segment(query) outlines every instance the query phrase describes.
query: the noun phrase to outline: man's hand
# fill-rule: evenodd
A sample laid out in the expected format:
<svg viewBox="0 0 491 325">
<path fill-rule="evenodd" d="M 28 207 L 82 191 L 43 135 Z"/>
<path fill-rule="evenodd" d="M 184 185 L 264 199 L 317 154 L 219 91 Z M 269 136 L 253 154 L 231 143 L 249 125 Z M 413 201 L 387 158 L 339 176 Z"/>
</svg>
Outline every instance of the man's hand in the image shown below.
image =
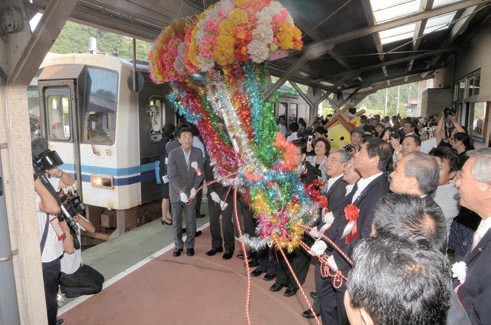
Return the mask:
<svg viewBox="0 0 491 325">
<path fill-rule="evenodd" d="M 56 167 L 53 168 L 46 171 L 49 175 L 50 175 L 54 176 L 58 178 L 61 178 L 63 175 L 64 174 L 62 170 L 61 170 Z"/>
<path fill-rule="evenodd" d="M 210 196 L 212 200 L 213 201 L 219 204 L 220 204 L 221 200 L 219 196 L 216 192 L 212 192 L 211 191 Z"/>
<path fill-rule="evenodd" d="M 321 237 L 321 235 L 317 229 L 316 227 L 312 227 L 310 231 L 309 230 L 309 235 L 314 238 L 317 239 Z"/>
<path fill-rule="evenodd" d="M 222 201 L 220 201 L 220 207 L 223 212 L 228 206 L 228 204 L 226 202 Z"/>
<path fill-rule="evenodd" d="M 399 139 L 394 138 L 390 138 L 390 142 L 392 147 L 394 150 L 394 151 L 398 152 L 400 151 L 400 147 L 401 147 Z"/>
<path fill-rule="evenodd" d="M 194 188 L 192 188 L 190 192 L 190 198 L 191 200 L 194 199 L 197 193 L 197 190 Z"/>
<path fill-rule="evenodd" d="M 187 202 L 189 201 L 187 195 L 183 192 L 180 193 L 180 198 L 181 202 L 185 203 L 189 203 Z"/>
<path fill-rule="evenodd" d="M 315 241 L 311 248 L 311 254 L 314 256 L 322 256 L 322 255 L 325 251 L 327 249 L 327 245 L 323 240 L 319 240 L 319 239 Z"/>
</svg>

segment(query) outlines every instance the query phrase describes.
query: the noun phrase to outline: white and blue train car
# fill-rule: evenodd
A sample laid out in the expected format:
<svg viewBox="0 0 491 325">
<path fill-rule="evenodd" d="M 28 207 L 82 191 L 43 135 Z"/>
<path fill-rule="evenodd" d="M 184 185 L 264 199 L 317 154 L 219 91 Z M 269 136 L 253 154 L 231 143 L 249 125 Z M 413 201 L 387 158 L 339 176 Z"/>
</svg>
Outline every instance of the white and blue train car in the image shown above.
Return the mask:
<svg viewBox="0 0 491 325">
<path fill-rule="evenodd" d="M 33 83 L 37 85 L 37 94 L 39 98 L 40 125 L 42 134 L 47 137 L 51 149 L 56 150 L 64 161 L 63 170 L 72 174 L 77 179 L 77 190 L 85 205 L 89 207 L 100 207 L 89 211 L 116 211 L 108 213 L 117 219 L 117 234 L 125 231 L 125 220 L 136 218 L 135 207 L 159 198 L 160 189 L 155 180 L 154 166 L 158 156 L 158 143 L 162 126 L 166 121 L 175 122 L 176 117 L 170 106 L 166 105 L 163 86 L 153 84 L 149 78 L 147 66 L 143 64 L 136 64 L 136 70 L 132 63 L 116 57 L 94 54 L 47 54 Z"/>
</svg>

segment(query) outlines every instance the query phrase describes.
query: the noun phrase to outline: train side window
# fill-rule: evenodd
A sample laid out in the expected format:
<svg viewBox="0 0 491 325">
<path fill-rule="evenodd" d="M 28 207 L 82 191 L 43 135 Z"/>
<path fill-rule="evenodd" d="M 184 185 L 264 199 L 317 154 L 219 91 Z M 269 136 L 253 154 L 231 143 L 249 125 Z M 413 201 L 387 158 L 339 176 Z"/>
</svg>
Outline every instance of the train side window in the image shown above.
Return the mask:
<svg viewBox="0 0 491 325">
<path fill-rule="evenodd" d="M 82 134 L 82 141 L 86 143 L 107 145 L 111 145 L 114 143 L 116 128 L 117 97 L 118 85 L 118 75 L 116 72 L 88 66 L 87 70 L 84 90 L 84 104 L 81 108 Z"/>
<path fill-rule="evenodd" d="M 45 94 L 46 102 L 46 110 L 48 119 L 47 123 L 49 138 L 53 140 L 63 141 L 67 141 L 71 139 L 70 117 L 69 88 L 63 89 L 58 89 L 51 88 L 46 90 Z"/>
</svg>

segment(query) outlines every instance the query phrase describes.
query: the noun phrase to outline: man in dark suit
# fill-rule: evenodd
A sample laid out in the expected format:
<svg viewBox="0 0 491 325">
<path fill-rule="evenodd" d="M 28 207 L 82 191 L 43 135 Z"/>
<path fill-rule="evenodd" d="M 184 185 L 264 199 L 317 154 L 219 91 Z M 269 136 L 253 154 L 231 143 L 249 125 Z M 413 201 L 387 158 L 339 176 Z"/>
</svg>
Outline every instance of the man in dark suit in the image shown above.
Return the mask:
<svg viewBox="0 0 491 325">
<path fill-rule="evenodd" d="M 461 305 L 451 307 L 450 316 L 456 307 L 462 307 L 469 317 L 471 324 L 491 324 L 491 309 L 489 304 L 491 300 L 491 233 L 489 229 L 491 225 L 491 148 L 484 148 L 468 152 L 469 159 L 465 163 L 456 180 L 456 185 L 459 190 L 461 205 L 477 213 L 483 219 L 474 235 L 472 249 L 465 255 L 464 259 L 467 269 L 464 277 L 457 277 L 454 271 L 454 288 Z M 449 323 L 457 323 L 451 319 L 449 315 Z"/>
<path fill-rule="evenodd" d="M 335 149 L 330 151 L 325 168 L 325 173 L 329 178 L 327 184 L 324 188 L 327 189 L 326 196 L 328 200 L 328 206 L 330 211 L 337 211 L 340 209 L 344 208 L 344 201 L 346 193 L 346 187 L 348 184 L 343 178 L 343 172 L 350 158 L 350 157 L 343 149 Z M 316 293 L 313 304 L 313 308 L 318 317 L 320 314 L 320 305 Z M 324 222 L 326 220 L 320 220 L 319 224 L 316 229 L 323 233 L 330 226 Z M 321 282 L 319 269 L 320 264 L 316 261 L 315 274 L 317 284 Z M 313 318 L 314 316 L 311 310 L 308 309 L 301 313 L 304 318 Z"/>
<path fill-rule="evenodd" d="M 168 162 L 169 194 L 172 208 L 173 224 L 173 233 L 175 244 L 173 255 L 177 257 L 182 253 L 184 244 L 182 238 L 182 211 L 184 210 L 186 217 L 186 240 L 187 256 L 194 256 L 194 242 L 196 227 L 196 223 L 195 198 L 198 186 L 202 181 L 204 177 L 203 166 L 203 157 L 202 153 L 199 149 L 192 147 L 193 136 L 189 128 L 183 127 L 178 129 L 177 136 L 179 142 L 182 146 L 172 150 L 169 154 Z"/>
<path fill-rule="evenodd" d="M 345 199 L 344 203 L 351 204 L 357 208 L 358 214 L 357 218 L 350 223 L 343 214 L 344 211 L 333 211 L 339 215 L 334 217 L 334 222 L 326 234 L 349 258 L 352 254 L 353 249 L 359 240 L 370 236 L 371 232 L 375 207 L 379 201 L 389 190 L 388 180 L 384 173 L 391 166 L 392 156 L 392 149 L 388 143 L 378 138 L 368 138 L 366 142 L 361 146 L 361 150 L 355 154 L 354 166 L 361 177 L 349 194 Z M 331 278 L 323 277 L 321 283 L 317 284 L 323 324 L 349 324 L 344 307 L 343 298 L 346 288 L 345 283 L 339 285 Z M 338 273 L 346 277 L 351 267 L 338 251 L 328 246 L 326 253 L 328 257 L 330 273 Z"/>
<path fill-rule="evenodd" d="M 218 182 L 216 182 L 207 186 L 208 190 L 208 202 L 210 222 L 210 230 L 212 242 L 211 241 L 212 246 L 211 250 L 207 251 L 205 255 L 212 256 L 223 251 L 225 246 L 225 251 L 222 257 L 224 259 L 229 259 L 233 256 L 235 245 L 233 218 L 233 200 L 234 192 L 230 185 L 226 187 Z M 206 181 L 209 182 L 216 180 L 213 171 L 214 167 L 210 159 L 206 159 L 204 168 Z M 222 217 L 222 222 L 220 227 L 220 214 Z"/>
</svg>

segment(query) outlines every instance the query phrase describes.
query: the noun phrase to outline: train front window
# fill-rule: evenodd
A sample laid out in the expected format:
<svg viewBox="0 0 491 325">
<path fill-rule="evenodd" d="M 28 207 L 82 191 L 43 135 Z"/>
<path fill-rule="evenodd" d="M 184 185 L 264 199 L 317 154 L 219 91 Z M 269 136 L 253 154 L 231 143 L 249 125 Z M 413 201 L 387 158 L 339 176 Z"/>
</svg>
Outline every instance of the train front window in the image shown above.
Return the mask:
<svg viewBox="0 0 491 325">
<path fill-rule="evenodd" d="M 85 83 L 86 87 L 85 99 L 81 111 L 81 118 L 83 126 L 82 141 L 86 143 L 108 145 L 113 145 L 115 137 L 117 102 L 118 76 L 116 72 L 88 66 Z"/>
<path fill-rule="evenodd" d="M 70 140 L 71 136 L 70 119 L 69 88 L 50 88 L 45 90 L 46 107 L 46 111 L 48 119 L 47 129 L 50 140 L 66 141 Z"/>
</svg>

